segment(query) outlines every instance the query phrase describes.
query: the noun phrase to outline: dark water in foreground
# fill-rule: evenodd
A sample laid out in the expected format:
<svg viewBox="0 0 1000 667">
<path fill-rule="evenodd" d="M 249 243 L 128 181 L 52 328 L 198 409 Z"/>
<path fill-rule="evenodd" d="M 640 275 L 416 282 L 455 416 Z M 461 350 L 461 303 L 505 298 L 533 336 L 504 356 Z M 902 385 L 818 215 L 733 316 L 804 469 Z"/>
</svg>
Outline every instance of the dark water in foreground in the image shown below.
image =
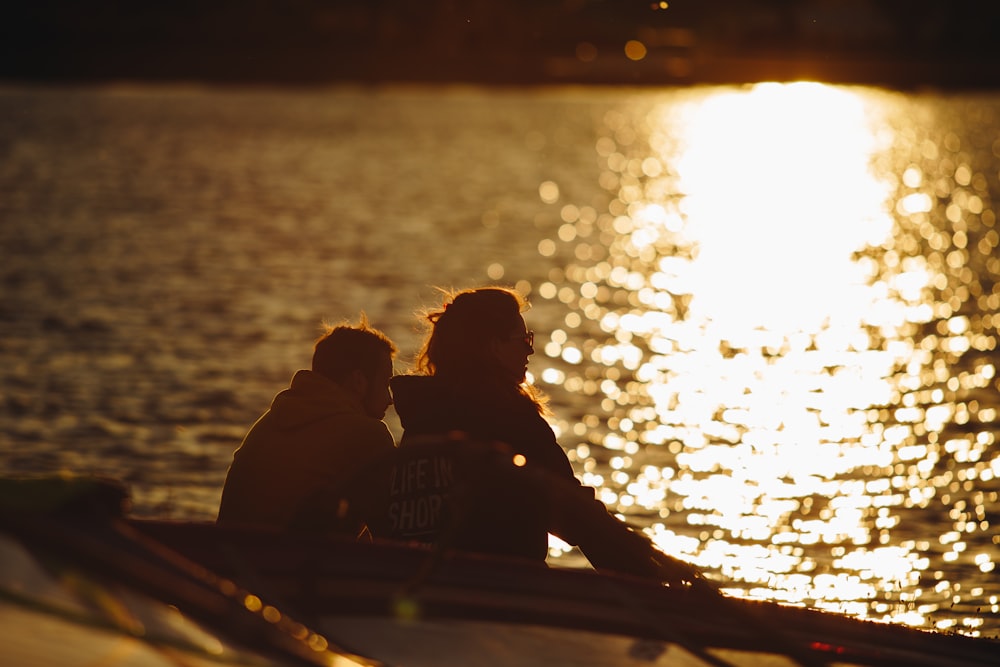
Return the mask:
<svg viewBox="0 0 1000 667">
<path fill-rule="evenodd" d="M 112 475 L 129 483 L 138 515 L 213 518 L 228 463 L 245 430 L 308 357 L 321 320 L 352 318 L 362 309 L 411 356 L 419 341 L 414 311 L 435 301 L 434 286 L 515 285 L 533 300 L 527 320 L 537 334 L 533 378 L 553 398 L 554 424 L 581 477 L 668 552 L 698 564 L 736 595 L 777 598 L 873 618 L 992 636 L 1000 634 L 997 417 L 999 301 L 996 206 L 1000 189 L 1000 95 L 945 97 L 799 84 L 661 91 L 594 90 L 352 89 L 295 92 L 191 89 L 7 89 L 0 92 L 0 460 L 7 474 L 71 471 Z M 576 563 L 574 556 L 554 542 L 553 561 Z"/>
</svg>

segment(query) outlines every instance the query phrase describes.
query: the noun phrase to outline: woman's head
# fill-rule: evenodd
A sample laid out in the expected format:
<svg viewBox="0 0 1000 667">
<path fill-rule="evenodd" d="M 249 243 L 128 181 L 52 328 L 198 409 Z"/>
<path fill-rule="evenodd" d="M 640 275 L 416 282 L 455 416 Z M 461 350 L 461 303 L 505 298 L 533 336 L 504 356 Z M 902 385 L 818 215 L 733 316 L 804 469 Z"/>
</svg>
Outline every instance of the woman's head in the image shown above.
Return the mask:
<svg viewBox="0 0 1000 667">
<path fill-rule="evenodd" d="M 524 381 L 528 358 L 533 352 L 531 335 L 526 329 L 521 313 L 527 305 L 523 297 L 513 290 L 497 287 L 487 287 L 447 294 L 442 308 L 426 314 L 431 330 L 417 359 L 417 369 L 424 373 L 454 380 L 484 380 L 512 386 L 521 385 Z"/>
</svg>

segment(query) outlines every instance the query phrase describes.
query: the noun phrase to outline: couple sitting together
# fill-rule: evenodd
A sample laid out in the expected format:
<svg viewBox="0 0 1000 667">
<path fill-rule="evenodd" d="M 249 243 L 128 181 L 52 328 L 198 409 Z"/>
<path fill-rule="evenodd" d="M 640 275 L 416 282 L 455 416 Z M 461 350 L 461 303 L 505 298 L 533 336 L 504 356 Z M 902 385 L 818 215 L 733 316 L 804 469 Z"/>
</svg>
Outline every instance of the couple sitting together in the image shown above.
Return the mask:
<svg viewBox="0 0 1000 667">
<path fill-rule="evenodd" d="M 450 549 L 546 561 L 549 533 L 579 547 L 594 567 L 670 582 L 690 582 L 698 576 L 692 569 L 656 550 L 647 538 L 610 514 L 591 489 L 580 484 L 545 418 L 545 403 L 524 379 L 534 340 L 521 314 L 527 303 L 516 291 L 489 286 L 449 295 L 441 308 L 426 315 L 431 328 L 417 357 L 416 374 L 393 376 L 394 343 L 362 319 L 359 325 L 334 327 L 316 342 L 311 370 L 300 370 L 253 426 L 234 455 L 226 480 L 218 517 L 219 524 L 263 526 L 281 530 L 308 530 L 431 544 Z M 382 418 L 393 402 L 404 432 L 398 449 Z"/>
</svg>

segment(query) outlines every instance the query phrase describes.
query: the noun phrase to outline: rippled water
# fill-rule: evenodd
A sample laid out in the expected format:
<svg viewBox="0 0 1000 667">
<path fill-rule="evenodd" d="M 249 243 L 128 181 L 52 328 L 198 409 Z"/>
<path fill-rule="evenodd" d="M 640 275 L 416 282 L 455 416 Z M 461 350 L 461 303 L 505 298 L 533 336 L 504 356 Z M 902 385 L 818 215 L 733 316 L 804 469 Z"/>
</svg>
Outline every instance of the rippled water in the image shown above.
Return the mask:
<svg viewBox="0 0 1000 667">
<path fill-rule="evenodd" d="M 870 89 L 768 84 L 749 88 L 701 88 L 660 91 L 599 90 L 351 89 L 300 91 L 177 89 L 8 89 L 0 92 L 0 236 L 2 242 L 0 460 L 8 473 L 68 470 L 115 475 L 129 482 L 139 515 L 213 518 L 230 456 L 248 426 L 308 357 L 321 320 L 352 318 L 362 309 L 411 356 L 419 342 L 414 311 L 435 301 L 434 285 L 516 284 L 534 303 L 526 318 L 537 335 L 532 375 L 553 399 L 554 424 L 580 475 L 629 520 L 647 529 L 666 551 L 698 564 L 735 594 L 800 602 L 862 616 L 994 636 L 1000 633 L 997 422 L 998 232 L 995 203 L 1000 189 L 1000 95 L 901 95 Z"/>
</svg>

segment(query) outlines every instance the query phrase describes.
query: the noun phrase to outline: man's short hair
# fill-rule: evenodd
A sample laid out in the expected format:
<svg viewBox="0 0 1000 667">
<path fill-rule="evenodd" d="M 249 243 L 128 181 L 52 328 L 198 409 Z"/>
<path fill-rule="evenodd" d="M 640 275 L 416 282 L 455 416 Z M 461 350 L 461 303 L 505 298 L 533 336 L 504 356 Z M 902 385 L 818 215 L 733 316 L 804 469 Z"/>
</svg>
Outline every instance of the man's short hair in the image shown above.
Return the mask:
<svg viewBox="0 0 1000 667">
<path fill-rule="evenodd" d="M 311 370 L 337 382 L 359 369 L 367 375 L 372 375 L 377 371 L 379 364 L 387 353 L 391 359 L 396 353 L 397 349 L 394 343 L 382 332 L 370 326 L 366 315 L 363 312 L 357 325 L 343 324 L 332 326 L 327 325 L 325 332 L 315 343 Z"/>
</svg>

